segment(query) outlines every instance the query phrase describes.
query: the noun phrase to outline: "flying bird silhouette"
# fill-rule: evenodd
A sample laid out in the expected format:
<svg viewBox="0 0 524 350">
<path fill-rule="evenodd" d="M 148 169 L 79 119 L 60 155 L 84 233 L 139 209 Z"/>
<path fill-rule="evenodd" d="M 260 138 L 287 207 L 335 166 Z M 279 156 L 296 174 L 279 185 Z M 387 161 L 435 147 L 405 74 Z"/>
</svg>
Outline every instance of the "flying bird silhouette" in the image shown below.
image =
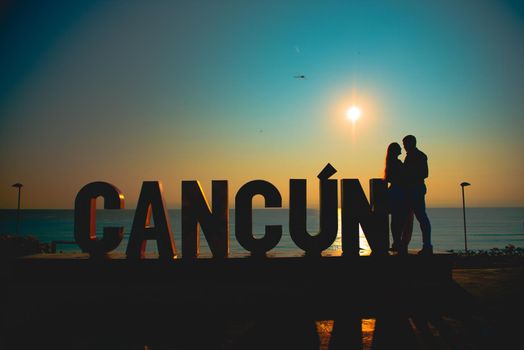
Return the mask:
<svg viewBox="0 0 524 350">
<path fill-rule="evenodd" d="M 306 76 L 302 74 L 303 75 L 295 75 L 294 78 L 297 79 L 306 79 Z"/>
</svg>

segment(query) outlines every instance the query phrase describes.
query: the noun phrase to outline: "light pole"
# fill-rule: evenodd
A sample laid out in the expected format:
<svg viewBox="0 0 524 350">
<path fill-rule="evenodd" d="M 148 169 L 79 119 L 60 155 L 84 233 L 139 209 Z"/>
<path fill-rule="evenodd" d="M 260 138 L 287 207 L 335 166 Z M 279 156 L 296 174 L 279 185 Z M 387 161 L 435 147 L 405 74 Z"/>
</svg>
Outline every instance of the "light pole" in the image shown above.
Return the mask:
<svg viewBox="0 0 524 350">
<path fill-rule="evenodd" d="M 21 189 L 23 186 L 24 185 L 20 183 L 16 183 L 11 186 L 14 187 L 18 188 L 18 197 L 17 216 L 17 225 L 16 234 L 19 235 L 20 219 L 20 213 L 21 195 Z"/>
<path fill-rule="evenodd" d="M 464 232 L 464 236 L 465 248 L 466 254 L 468 251 L 467 245 L 466 226 L 466 222 L 465 203 L 465 194 L 464 187 L 472 185 L 471 184 L 467 182 L 463 182 L 460 184 L 462 191 L 463 210 Z"/>
</svg>

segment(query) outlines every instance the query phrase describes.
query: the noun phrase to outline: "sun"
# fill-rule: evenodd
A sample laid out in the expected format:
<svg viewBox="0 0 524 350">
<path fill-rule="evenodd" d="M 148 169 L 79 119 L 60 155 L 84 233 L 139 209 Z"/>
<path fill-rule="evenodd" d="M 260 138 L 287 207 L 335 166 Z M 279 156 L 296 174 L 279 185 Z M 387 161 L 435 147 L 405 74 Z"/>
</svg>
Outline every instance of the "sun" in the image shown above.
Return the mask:
<svg viewBox="0 0 524 350">
<path fill-rule="evenodd" d="M 362 113 L 361 109 L 357 106 L 353 105 L 346 111 L 346 115 L 348 119 L 352 121 L 354 123 L 361 117 Z"/>
</svg>

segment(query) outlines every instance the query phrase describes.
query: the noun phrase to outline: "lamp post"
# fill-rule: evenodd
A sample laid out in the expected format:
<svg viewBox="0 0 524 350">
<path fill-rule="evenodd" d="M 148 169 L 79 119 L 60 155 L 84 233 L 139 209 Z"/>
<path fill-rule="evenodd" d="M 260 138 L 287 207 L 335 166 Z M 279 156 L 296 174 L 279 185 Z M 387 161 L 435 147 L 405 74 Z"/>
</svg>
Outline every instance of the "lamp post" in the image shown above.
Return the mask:
<svg viewBox="0 0 524 350">
<path fill-rule="evenodd" d="M 17 215 L 17 225 L 16 234 L 19 235 L 20 221 L 20 213 L 21 195 L 21 189 L 23 186 L 24 185 L 20 183 L 16 183 L 11 186 L 14 187 L 18 188 L 18 196 Z"/>
<path fill-rule="evenodd" d="M 465 203 L 465 194 L 464 187 L 472 185 L 471 184 L 467 182 L 463 182 L 460 184 L 462 191 L 463 210 L 464 232 L 464 236 L 465 248 L 466 254 L 468 251 L 467 245 L 466 226 L 466 222 Z"/>
</svg>

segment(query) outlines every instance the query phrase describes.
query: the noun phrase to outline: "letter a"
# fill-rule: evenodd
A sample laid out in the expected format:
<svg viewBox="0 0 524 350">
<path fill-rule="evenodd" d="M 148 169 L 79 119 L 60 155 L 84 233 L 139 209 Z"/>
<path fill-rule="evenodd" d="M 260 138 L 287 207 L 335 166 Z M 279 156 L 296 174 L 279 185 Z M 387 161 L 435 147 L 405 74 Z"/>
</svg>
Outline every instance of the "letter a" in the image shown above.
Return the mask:
<svg viewBox="0 0 524 350">
<path fill-rule="evenodd" d="M 166 259 L 171 259 L 176 257 L 176 248 L 164 200 L 162 194 L 162 185 L 157 181 L 144 181 L 141 190 L 133 222 L 126 253 L 128 258 L 144 258 L 147 240 L 156 240 L 159 256 L 159 258 Z M 154 226 L 150 226 L 151 217 L 153 214 Z"/>
</svg>

